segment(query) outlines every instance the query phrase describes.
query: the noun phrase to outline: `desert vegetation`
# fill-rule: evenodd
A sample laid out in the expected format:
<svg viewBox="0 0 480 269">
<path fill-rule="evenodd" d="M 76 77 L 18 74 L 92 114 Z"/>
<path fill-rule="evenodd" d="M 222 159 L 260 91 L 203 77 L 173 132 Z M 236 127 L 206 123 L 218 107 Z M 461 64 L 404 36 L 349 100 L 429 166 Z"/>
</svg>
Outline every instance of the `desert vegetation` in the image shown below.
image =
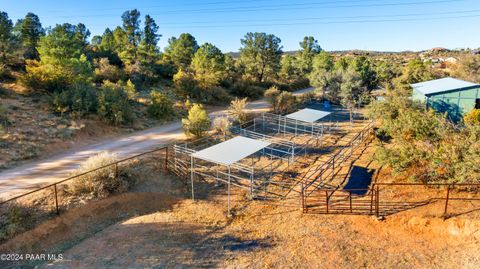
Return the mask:
<svg viewBox="0 0 480 269">
<path fill-rule="evenodd" d="M 445 114 L 437 113 L 431 108 L 426 110 L 424 105 L 411 100 L 409 91 L 402 84 L 388 90 L 383 100 L 371 103 L 368 110 L 369 117 L 375 120 L 378 126 L 377 133 L 379 141 L 375 155 L 375 159 L 385 165 L 392 168 L 395 174 L 403 173 L 412 181 L 427 183 L 477 183 L 480 179 L 480 170 L 478 170 L 480 157 L 480 150 L 478 142 L 480 135 L 480 126 L 478 122 L 479 109 L 474 109 L 464 116 L 464 121 L 458 122 L 452 122 Z M 405 68 L 398 81 L 419 81 L 412 77 L 412 73 L 419 77 L 418 71 L 412 71 L 413 64 L 409 64 Z M 420 80 L 430 76 L 422 67 Z"/>
</svg>

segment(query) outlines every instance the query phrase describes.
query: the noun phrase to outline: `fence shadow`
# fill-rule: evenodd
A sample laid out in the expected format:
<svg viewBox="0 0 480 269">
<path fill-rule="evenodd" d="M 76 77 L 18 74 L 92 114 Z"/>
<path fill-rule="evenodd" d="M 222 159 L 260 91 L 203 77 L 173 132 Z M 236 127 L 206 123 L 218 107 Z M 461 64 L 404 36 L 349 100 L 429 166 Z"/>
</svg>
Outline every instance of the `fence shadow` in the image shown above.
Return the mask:
<svg viewBox="0 0 480 269">
<path fill-rule="evenodd" d="M 353 166 L 350 173 L 349 177 L 346 183 L 341 190 L 347 191 L 355 195 L 365 195 L 368 193 L 368 189 L 372 182 L 372 178 L 374 173 L 374 171 L 364 167 L 357 166 Z"/>
</svg>

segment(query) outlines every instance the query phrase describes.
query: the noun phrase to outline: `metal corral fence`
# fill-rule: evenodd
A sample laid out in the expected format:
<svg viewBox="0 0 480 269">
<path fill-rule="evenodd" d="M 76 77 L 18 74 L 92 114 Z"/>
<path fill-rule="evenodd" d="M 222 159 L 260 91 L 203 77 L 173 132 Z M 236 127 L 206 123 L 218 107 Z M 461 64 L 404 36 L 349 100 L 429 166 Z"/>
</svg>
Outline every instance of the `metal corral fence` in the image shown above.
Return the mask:
<svg viewBox="0 0 480 269">
<path fill-rule="evenodd" d="M 472 203 L 479 200 L 478 193 L 480 183 L 401 183 L 382 183 L 372 182 L 369 187 L 361 188 L 354 188 L 342 187 L 338 184 L 331 184 L 336 176 L 342 169 L 342 165 L 352 156 L 354 151 L 363 143 L 369 143 L 373 138 L 374 123 L 372 121 L 350 140 L 347 147 L 343 148 L 319 166 L 310 168 L 300 179 L 302 185 L 300 195 L 302 209 L 304 213 L 333 214 L 360 214 L 384 216 L 419 207 L 429 214 L 437 214 L 441 211 L 441 216 L 447 217 L 480 210 L 480 203 L 476 204 Z M 442 200 L 445 204 L 439 204 Z"/>
<path fill-rule="evenodd" d="M 145 174 L 163 173 L 167 171 L 168 155 L 168 146 L 162 146 L 162 147 L 126 158 L 114 162 L 70 177 L 65 179 L 33 190 L 0 202 L 0 224 L 8 223 L 15 219 L 25 219 L 32 220 L 24 230 L 32 228 L 39 223 L 53 217 L 57 216 L 66 211 L 77 206 L 84 205 L 90 201 L 100 199 L 105 196 L 98 196 L 86 194 L 78 195 L 72 193 L 72 186 L 78 183 L 83 184 L 81 180 L 96 173 L 101 173 L 106 174 L 116 182 L 125 182 L 125 186 L 132 186 L 140 175 Z M 0 240 L 6 239 L 4 234 Z"/>
<path fill-rule="evenodd" d="M 372 183 L 371 187 L 365 188 L 333 189 L 329 188 L 318 188 L 308 194 L 303 193 L 302 200 L 302 209 L 304 213 L 329 214 L 354 214 L 365 215 L 386 216 L 412 209 L 417 208 L 427 215 L 433 215 L 445 217 L 450 217 L 480 210 L 480 198 L 478 197 L 479 183 L 424 183 Z"/>
<path fill-rule="evenodd" d="M 373 137 L 372 133 L 374 124 L 373 122 L 369 122 L 366 126 L 347 142 L 346 146 L 341 149 L 333 155 L 321 165 L 317 166 L 311 166 L 309 170 L 305 172 L 300 179 L 302 184 L 302 192 L 301 190 L 302 197 L 307 197 L 316 190 L 332 182 L 336 175 L 341 169 L 343 164 L 350 159 L 355 151 L 364 144 L 368 144 L 372 141 Z"/>
</svg>

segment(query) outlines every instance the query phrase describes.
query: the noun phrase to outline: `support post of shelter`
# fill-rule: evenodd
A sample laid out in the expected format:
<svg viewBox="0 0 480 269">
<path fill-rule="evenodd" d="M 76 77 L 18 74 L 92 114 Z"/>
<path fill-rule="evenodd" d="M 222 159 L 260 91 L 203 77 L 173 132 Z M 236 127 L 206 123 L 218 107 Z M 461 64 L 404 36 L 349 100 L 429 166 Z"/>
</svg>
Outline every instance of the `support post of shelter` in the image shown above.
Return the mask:
<svg viewBox="0 0 480 269">
<path fill-rule="evenodd" d="M 231 173 L 230 166 L 228 166 L 228 188 L 227 193 L 228 191 L 227 197 L 228 195 L 227 199 L 228 201 L 227 200 L 228 205 L 227 214 L 229 218 L 231 216 L 230 211 L 230 189 Z"/>
</svg>

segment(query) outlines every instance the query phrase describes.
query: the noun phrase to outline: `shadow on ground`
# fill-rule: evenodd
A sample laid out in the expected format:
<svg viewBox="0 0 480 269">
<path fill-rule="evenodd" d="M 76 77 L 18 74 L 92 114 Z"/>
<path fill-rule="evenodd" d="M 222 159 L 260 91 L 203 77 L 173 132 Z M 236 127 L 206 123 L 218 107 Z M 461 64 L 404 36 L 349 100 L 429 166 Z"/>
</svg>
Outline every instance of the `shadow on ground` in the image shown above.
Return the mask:
<svg viewBox="0 0 480 269">
<path fill-rule="evenodd" d="M 358 195 L 367 195 L 369 186 L 372 182 L 372 178 L 374 171 L 364 167 L 357 166 L 353 166 L 350 173 L 349 177 L 346 183 L 343 187 L 343 190 L 348 191 L 353 194 Z"/>
</svg>

